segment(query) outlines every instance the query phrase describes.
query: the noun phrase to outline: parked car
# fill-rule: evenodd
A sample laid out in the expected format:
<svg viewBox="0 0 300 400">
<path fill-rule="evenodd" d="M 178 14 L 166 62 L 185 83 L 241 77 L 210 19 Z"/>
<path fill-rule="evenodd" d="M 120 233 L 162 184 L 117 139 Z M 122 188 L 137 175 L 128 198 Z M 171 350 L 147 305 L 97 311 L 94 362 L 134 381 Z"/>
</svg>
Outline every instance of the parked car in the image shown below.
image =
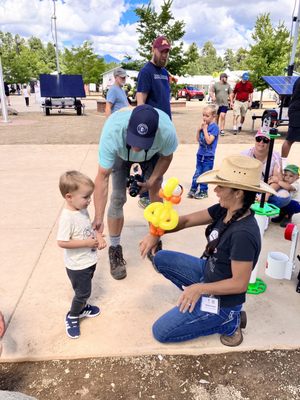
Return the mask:
<svg viewBox="0 0 300 400">
<path fill-rule="evenodd" d="M 197 99 L 200 101 L 201 101 L 205 98 L 205 94 L 203 90 L 190 86 L 184 86 L 183 88 L 178 90 L 176 96 L 176 100 L 178 100 L 180 98 L 186 98 L 187 101 L 189 101 L 193 99 Z"/>
</svg>

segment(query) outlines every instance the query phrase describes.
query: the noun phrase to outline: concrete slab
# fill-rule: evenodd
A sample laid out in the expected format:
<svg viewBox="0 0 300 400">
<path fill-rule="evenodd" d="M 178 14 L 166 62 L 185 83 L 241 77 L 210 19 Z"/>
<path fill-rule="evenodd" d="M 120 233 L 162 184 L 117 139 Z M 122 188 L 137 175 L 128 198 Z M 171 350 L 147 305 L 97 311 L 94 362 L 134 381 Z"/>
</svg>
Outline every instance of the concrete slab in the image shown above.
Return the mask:
<svg viewBox="0 0 300 400">
<path fill-rule="evenodd" d="M 64 319 L 72 297 L 72 291 L 64 269 L 62 251 L 56 244 L 57 219 L 63 204 L 57 185 L 59 175 L 67 169 L 76 168 L 94 177 L 97 169 L 97 145 L 68 146 L 62 145 L 16 145 L 0 147 L 0 175 L 4 194 L 0 230 L 2 262 L 2 278 L 0 282 L 1 298 L 1 308 L 9 324 L 3 340 L 3 350 L 1 361 L 6 361 L 134 355 L 159 353 L 190 354 L 225 352 L 233 350 L 222 346 L 217 335 L 180 344 L 162 345 L 154 340 L 151 333 L 152 322 L 175 304 L 180 291 L 153 270 L 149 262 L 140 258 L 138 251 L 138 242 L 147 231 L 147 225 L 143 217 L 143 211 L 136 205 L 136 199 L 130 198 L 125 208 L 126 224 L 121 238 L 127 263 L 128 277 L 122 281 L 115 281 L 110 277 L 107 250 L 99 251 L 99 261 L 93 284 L 92 302 L 100 306 L 102 311 L 99 317 L 82 321 L 81 336 L 78 340 L 71 340 L 65 335 Z M 299 330 L 300 326 L 299 310 L 300 296 L 295 292 L 296 276 L 290 281 L 271 279 L 264 274 L 267 251 L 276 250 L 289 254 L 290 243 L 283 239 L 283 229 L 272 224 L 265 234 L 258 275 L 268 284 L 267 292 L 258 296 L 248 296 L 245 308 L 248 314 L 248 325 L 243 343 L 235 351 L 278 348 L 294 348 L 300 346 Z M 205 244 L 203 226 L 163 237 L 164 247 L 197 255 L 201 254 Z M 181 145 L 176 153 L 171 167 L 166 177 L 177 176 L 184 188 L 188 190 L 194 169 L 196 145 Z M 184 198 L 177 209 L 180 214 L 190 212 L 214 203 L 215 197 L 211 187 L 209 198 L 199 201 Z M 238 153 L 248 145 L 224 145 L 218 146 L 216 166 L 225 155 Z M 296 163 L 300 144 L 293 146 L 291 161 Z"/>
</svg>

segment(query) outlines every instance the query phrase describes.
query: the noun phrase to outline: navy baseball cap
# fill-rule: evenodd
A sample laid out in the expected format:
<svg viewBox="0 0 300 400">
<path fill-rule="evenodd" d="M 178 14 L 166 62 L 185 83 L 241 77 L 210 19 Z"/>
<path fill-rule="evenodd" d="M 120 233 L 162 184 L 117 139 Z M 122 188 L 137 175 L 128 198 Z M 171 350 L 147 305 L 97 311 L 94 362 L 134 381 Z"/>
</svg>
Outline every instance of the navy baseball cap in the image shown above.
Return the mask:
<svg viewBox="0 0 300 400">
<path fill-rule="evenodd" d="M 137 147 L 146 150 L 150 149 L 154 141 L 156 132 L 158 128 L 159 116 L 158 112 L 150 105 L 145 104 L 136 107 L 132 112 L 131 116 L 129 120 L 127 131 L 127 136 L 126 141 L 128 145 L 132 147 Z"/>
</svg>

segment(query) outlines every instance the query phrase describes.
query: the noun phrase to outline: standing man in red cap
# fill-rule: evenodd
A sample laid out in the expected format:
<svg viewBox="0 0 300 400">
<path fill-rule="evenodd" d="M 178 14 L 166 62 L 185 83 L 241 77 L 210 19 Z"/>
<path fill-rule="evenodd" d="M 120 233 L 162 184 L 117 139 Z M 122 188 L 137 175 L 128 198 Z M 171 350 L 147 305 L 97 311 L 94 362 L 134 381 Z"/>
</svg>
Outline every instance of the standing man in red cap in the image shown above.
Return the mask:
<svg viewBox="0 0 300 400">
<path fill-rule="evenodd" d="M 170 94 L 169 74 L 165 67 L 167 64 L 171 47 L 170 41 L 164 36 L 159 36 L 154 41 L 152 47 L 152 57 L 150 61 L 146 63 L 139 73 L 137 85 L 137 92 L 136 96 L 138 105 L 144 104 L 148 104 L 165 112 L 171 119 Z"/>
<path fill-rule="evenodd" d="M 165 67 L 167 64 L 171 47 L 170 42 L 165 36 L 159 36 L 154 41 L 152 47 L 152 57 L 150 61 L 146 63 L 139 73 L 137 83 L 137 94 L 136 92 L 137 105 L 148 104 L 165 112 L 171 119 L 170 93 L 169 74 Z M 142 194 L 138 203 L 143 208 L 150 204 L 149 196 L 147 192 Z"/>
</svg>

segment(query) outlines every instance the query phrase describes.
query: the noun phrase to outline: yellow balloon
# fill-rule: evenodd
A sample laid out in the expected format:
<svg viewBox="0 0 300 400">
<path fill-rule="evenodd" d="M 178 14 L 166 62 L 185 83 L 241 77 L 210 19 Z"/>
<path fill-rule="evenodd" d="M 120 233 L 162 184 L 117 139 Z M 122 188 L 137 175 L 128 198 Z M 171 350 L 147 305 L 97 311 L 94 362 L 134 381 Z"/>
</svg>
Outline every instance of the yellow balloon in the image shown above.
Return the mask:
<svg viewBox="0 0 300 400">
<path fill-rule="evenodd" d="M 178 213 L 173 209 L 173 203 L 166 198 L 171 198 L 179 184 L 178 179 L 174 177 L 169 179 L 162 185 L 162 189 L 164 196 L 164 202 L 155 202 L 146 207 L 144 211 L 144 216 L 146 220 L 152 224 L 155 228 L 159 228 L 164 231 L 173 229 L 177 226 L 179 219 Z"/>
<path fill-rule="evenodd" d="M 163 191 L 166 197 L 171 197 L 173 193 L 173 192 L 176 188 L 177 187 L 179 182 L 177 178 L 173 177 L 174 178 L 169 178 L 163 188 Z"/>
</svg>

